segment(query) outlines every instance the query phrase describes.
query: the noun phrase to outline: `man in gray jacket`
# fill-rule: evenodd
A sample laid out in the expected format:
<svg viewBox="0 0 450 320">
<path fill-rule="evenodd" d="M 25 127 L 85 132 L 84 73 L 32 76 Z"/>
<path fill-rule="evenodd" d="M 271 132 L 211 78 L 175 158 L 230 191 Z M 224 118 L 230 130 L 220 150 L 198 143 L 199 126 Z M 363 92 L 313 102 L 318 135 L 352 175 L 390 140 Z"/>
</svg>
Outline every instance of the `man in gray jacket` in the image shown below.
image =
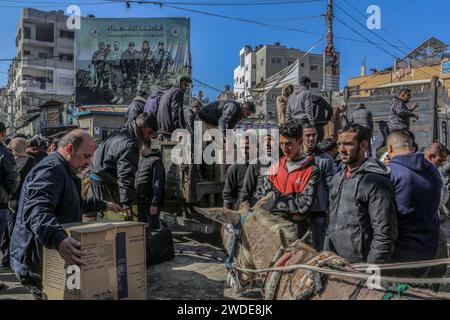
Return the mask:
<svg viewBox="0 0 450 320">
<path fill-rule="evenodd" d="M 306 155 L 314 157 L 315 164 L 320 168 L 320 176 L 318 184 L 318 191 L 314 200 L 313 206 L 310 213 L 310 227 L 312 234 L 312 240 L 314 249 L 318 251 L 322 251 L 324 246 L 325 237 L 327 228 L 327 220 L 329 201 L 329 191 L 331 187 L 332 180 L 335 174 L 334 161 L 331 156 L 319 149 L 317 145 L 317 139 L 318 135 L 316 127 L 311 124 L 305 124 L 303 127 L 303 150 Z"/>
<path fill-rule="evenodd" d="M 367 110 L 365 105 L 362 103 L 360 103 L 356 110 L 351 114 L 350 119 L 349 119 L 351 123 L 359 124 L 364 127 L 369 128 L 370 132 L 370 138 L 372 137 L 373 133 L 373 117 L 371 112 Z"/>
<path fill-rule="evenodd" d="M 311 80 L 305 76 L 300 79 L 300 87 L 296 88 L 292 94 L 289 97 L 286 109 L 286 121 L 294 119 L 304 120 L 307 119 L 310 123 L 314 124 L 314 114 L 312 98 L 310 88 Z"/>
<path fill-rule="evenodd" d="M 344 167 L 333 179 L 330 194 L 330 219 L 324 249 L 332 251 L 351 262 L 365 262 L 373 264 L 388 263 L 394 250 L 394 245 L 397 238 L 397 219 L 395 207 L 395 195 L 390 179 L 388 169 L 378 161 L 372 158 L 366 159 L 365 154 L 368 147 L 369 132 L 367 128 L 357 124 L 352 124 L 345 127 L 339 135 L 338 142 L 340 152 Z"/>
</svg>

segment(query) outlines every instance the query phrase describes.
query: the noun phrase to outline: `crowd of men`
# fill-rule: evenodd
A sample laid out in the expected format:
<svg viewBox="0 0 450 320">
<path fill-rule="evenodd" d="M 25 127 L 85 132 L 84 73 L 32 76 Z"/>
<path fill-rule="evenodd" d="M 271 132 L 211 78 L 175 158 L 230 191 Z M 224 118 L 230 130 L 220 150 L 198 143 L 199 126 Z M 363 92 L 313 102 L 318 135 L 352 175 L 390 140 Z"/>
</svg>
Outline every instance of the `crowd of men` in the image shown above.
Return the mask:
<svg viewBox="0 0 450 320">
<path fill-rule="evenodd" d="M 299 90 L 287 85 L 279 102 L 284 103 L 279 131 L 279 147 L 269 134 L 262 139 L 268 153 L 251 164 L 246 153 L 246 163 L 228 167 L 223 195 L 225 208 L 232 209 L 243 203 L 253 204 L 270 194 L 275 196 L 271 212 L 291 222 L 298 238 L 308 242 L 317 250 L 331 250 L 352 262 L 384 263 L 433 259 L 447 256 L 446 242 L 440 231 L 439 211 L 449 202 L 450 166 L 447 161 L 450 151 L 437 141 L 420 153 L 409 127 L 409 119 L 416 116 L 413 111 L 417 106 L 407 107 L 412 93 L 405 88 L 393 102 L 389 129 L 385 140 L 387 153 L 382 162 L 374 158 L 370 144 L 373 131 L 372 114 L 362 105 L 347 119 L 344 106 L 325 118 L 335 122 L 338 139 L 322 139 L 325 123 L 315 123 L 314 101 L 309 90 L 310 80 L 305 77 Z M 145 222 L 151 231 L 160 228 L 159 217 L 164 198 L 165 171 L 160 152 L 152 149 L 152 138 L 158 137 L 159 141 L 169 140 L 175 129 L 186 129 L 192 134 L 195 120 L 201 122 L 204 129 L 216 128 L 225 133 L 256 111 L 253 102 L 219 101 L 204 106 L 198 101 L 184 106 L 184 95 L 192 81 L 189 77 L 181 77 L 175 84 L 150 97 L 143 89 L 130 106 L 122 129 L 112 133 L 97 146 L 95 141 L 87 132 L 78 129 L 68 133 L 58 141 L 48 142 L 16 136 L 6 142 L 6 127 L 0 121 L 0 232 L 3 257 L 2 267 L 13 269 L 21 283 L 29 287 L 36 298 L 42 297 L 42 247 L 57 249 L 68 264 L 84 265 L 80 244 L 65 233 L 63 224 L 83 221 L 83 217 L 102 219 L 107 211 L 121 212 L 126 220 L 134 220 L 133 206 L 137 206 L 138 221 Z M 408 271 L 407 275 L 422 276 L 445 272 L 432 269 Z M 282 151 L 282 157 L 274 164 L 262 160 L 270 158 L 276 147 Z M 243 140 L 243 149 L 248 150 L 249 140 Z"/>
<path fill-rule="evenodd" d="M 2 240 L 2 267 L 12 269 L 22 284 L 29 287 L 35 298 L 42 298 L 42 247 L 57 249 L 68 265 L 84 265 L 79 243 L 65 234 L 63 224 L 80 222 L 84 219 L 103 219 L 108 210 L 121 213 L 125 220 L 134 220 L 134 207 L 137 208 L 138 221 L 146 223 L 150 231 L 160 228 L 159 217 L 164 198 L 165 172 L 160 151 L 152 150 L 152 138 L 157 137 L 162 141 L 170 139 L 170 135 L 177 129 L 192 130 L 192 121 L 199 120 L 208 128 L 231 129 L 242 119 L 255 112 L 254 104 L 227 101 L 202 107 L 198 101 L 189 106 L 184 106 L 184 95 L 192 81 L 189 77 L 181 77 L 177 83 L 160 91 L 158 95 L 150 96 L 142 89 L 129 107 L 123 128 L 112 133 L 98 145 L 88 133 L 80 129 L 69 132 L 58 141 L 45 141 L 37 137 L 27 140 L 20 135 L 6 141 L 6 126 L 0 122 L 0 236 Z"/>
<path fill-rule="evenodd" d="M 420 153 L 410 126 L 410 119 L 419 119 L 414 112 L 418 105 L 407 106 L 411 98 L 411 90 L 402 89 L 391 105 L 391 112 L 387 129 L 383 132 L 386 154 L 380 162 L 370 146 L 374 132 L 373 115 L 361 103 L 352 114 L 346 116 L 346 106 L 340 106 L 330 118 L 337 132 L 337 140 L 329 138 L 319 142 L 319 125 L 314 125 L 313 101 L 309 89 L 310 80 L 304 77 L 300 88 L 296 89 L 291 85 L 286 85 L 277 101 L 280 124 L 280 148 L 282 155 L 279 160 L 270 167 L 268 174 L 261 174 L 261 164 L 249 164 L 230 167 L 224 192 L 225 207 L 237 209 L 240 204 L 247 202 L 252 205 L 272 192 L 276 197 L 270 212 L 280 215 L 290 222 L 297 232 L 298 239 L 307 240 L 317 250 L 330 250 L 350 261 L 377 264 L 392 262 L 408 262 L 444 258 L 448 256 L 446 239 L 440 229 L 440 221 L 448 211 L 449 189 L 449 150 L 439 142 L 433 143 Z M 403 276 L 428 277 L 444 276 L 447 266 L 409 270 L 397 273 Z"/>
</svg>

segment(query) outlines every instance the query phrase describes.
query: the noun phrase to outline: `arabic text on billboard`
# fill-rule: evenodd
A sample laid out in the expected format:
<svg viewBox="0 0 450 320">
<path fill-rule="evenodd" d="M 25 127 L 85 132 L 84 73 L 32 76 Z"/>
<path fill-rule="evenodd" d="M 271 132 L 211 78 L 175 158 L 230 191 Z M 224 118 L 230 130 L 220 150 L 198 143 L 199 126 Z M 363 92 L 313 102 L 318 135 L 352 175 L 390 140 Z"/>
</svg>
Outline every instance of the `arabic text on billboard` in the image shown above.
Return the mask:
<svg viewBox="0 0 450 320">
<path fill-rule="evenodd" d="M 81 105 L 128 105 L 136 96 L 138 91 L 142 90 L 151 95 L 166 86 L 175 83 L 178 77 L 191 74 L 190 43 L 190 20 L 185 18 L 108 19 L 82 18 L 81 29 L 76 31 L 76 104 Z"/>
</svg>

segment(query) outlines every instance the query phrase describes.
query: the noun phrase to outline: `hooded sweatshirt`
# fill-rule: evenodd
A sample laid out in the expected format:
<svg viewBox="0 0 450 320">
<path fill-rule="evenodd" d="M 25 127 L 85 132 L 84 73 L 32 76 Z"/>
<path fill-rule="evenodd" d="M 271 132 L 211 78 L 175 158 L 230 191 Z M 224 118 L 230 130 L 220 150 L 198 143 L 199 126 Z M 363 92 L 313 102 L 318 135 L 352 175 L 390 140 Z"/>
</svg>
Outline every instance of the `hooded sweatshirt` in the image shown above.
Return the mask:
<svg viewBox="0 0 450 320">
<path fill-rule="evenodd" d="M 309 89 L 305 86 L 301 86 L 296 88 L 293 93 L 289 97 L 288 102 L 286 108 L 286 121 L 293 119 L 297 119 L 301 120 L 302 119 L 307 118 L 311 124 L 314 124 L 314 111 L 311 93 Z"/>
<path fill-rule="evenodd" d="M 288 101 L 289 96 L 287 95 L 286 90 L 291 87 L 293 88 L 294 87 L 290 84 L 284 84 L 282 87 L 282 95 L 278 96 L 276 101 L 279 124 L 283 124 L 285 122 L 286 116 L 286 109 Z"/>
<path fill-rule="evenodd" d="M 389 261 L 394 250 L 394 245 L 397 238 L 397 226 L 395 206 L 395 197 L 393 188 L 389 178 L 389 171 L 382 163 L 374 159 L 370 158 L 358 168 L 348 171 L 346 166 L 333 178 L 330 196 L 329 216 L 330 220 L 327 233 L 328 239 L 325 244 L 325 249 L 335 252 L 340 256 L 352 262 L 384 263 Z"/>
<path fill-rule="evenodd" d="M 392 169 L 391 180 L 396 194 L 395 201 L 397 206 L 398 232 L 398 239 L 395 245 L 395 249 L 393 259 L 397 261 L 413 261 L 434 259 L 438 248 L 439 238 L 439 207 L 442 182 L 440 174 L 437 168 L 425 159 L 423 154 L 417 153 L 405 154 L 391 159 L 390 168 Z"/>
</svg>

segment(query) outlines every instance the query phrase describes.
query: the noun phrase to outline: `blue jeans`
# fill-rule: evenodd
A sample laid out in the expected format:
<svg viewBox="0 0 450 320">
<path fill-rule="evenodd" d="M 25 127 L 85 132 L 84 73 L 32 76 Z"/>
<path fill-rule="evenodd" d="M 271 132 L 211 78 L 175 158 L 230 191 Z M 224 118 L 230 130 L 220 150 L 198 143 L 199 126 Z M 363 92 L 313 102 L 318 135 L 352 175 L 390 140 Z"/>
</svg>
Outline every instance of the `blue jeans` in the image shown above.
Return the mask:
<svg viewBox="0 0 450 320">
<path fill-rule="evenodd" d="M 321 252 L 324 248 L 324 245 L 327 228 L 327 221 L 325 217 L 311 217 L 310 224 L 312 235 L 313 248 L 317 251 Z"/>
</svg>

